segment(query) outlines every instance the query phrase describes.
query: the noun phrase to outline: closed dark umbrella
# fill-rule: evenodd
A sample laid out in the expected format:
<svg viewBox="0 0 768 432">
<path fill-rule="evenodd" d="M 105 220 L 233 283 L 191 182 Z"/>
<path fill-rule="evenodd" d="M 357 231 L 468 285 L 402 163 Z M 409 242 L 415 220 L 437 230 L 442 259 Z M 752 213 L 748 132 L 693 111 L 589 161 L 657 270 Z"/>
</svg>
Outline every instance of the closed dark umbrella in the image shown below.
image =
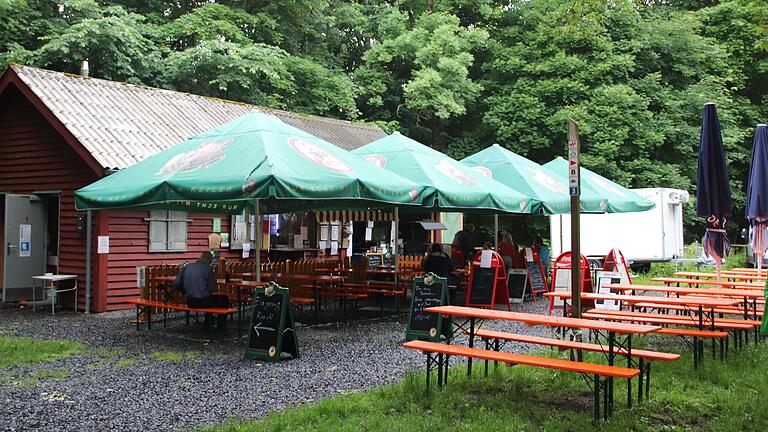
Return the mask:
<svg viewBox="0 0 768 432">
<path fill-rule="evenodd" d="M 752 157 L 747 185 L 746 204 L 746 216 L 752 226 L 752 249 L 756 259 L 759 270 L 761 266 L 768 239 L 765 232 L 768 227 L 768 126 L 762 124 L 757 126 L 754 139 Z"/>
<path fill-rule="evenodd" d="M 697 180 L 697 216 L 704 217 L 706 221 L 706 230 L 703 242 L 704 253 L 716 260 L 718 281 L 720 277 L 722 258 L 730 253 L 730 243 L 726 234 L 726 224 L 731 215 L 731 195 L 721 131 L 715 104 L 709 103 L 704 106 L 702 119 Z"/>
</svg>

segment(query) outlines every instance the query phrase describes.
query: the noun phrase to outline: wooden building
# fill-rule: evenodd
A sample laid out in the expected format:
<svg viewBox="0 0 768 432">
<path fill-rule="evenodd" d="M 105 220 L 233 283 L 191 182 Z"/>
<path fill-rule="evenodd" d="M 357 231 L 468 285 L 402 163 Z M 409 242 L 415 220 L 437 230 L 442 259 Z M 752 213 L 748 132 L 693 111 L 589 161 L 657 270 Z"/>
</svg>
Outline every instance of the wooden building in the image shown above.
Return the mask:
<svg viewBox="0 0 768 432">
<path fill-rule="evenodd" d="M 0 77 L 0 213 L 4 228 L 0 233 L 4 251 L 0 256 L 3 302 L 29 297 L 33 276 L 48 272 L 79 275 L 79 309 L 84 309 L 86 287 L 90 285 L 90 310 L 96 312 L 127 308 L 125 300 L 138 295 L 136 266 L 192 261 L 208 247 L 207 237 L 211 232 L 214 215 L 173 212 L 130 212 L 120 211 L 79 213 L 75 210 L 73 191 L 209 129 L 256 109 L 273 113 L 283 121 L 346 149 L 353 149 L 386 136 L 377 126 L 260 108 L 244 104 L 176 92 L 72 75 L 13 64 Z M 109 236 L 109 253 L 98 253 L 98 236 Z M 228 231 L 229 217 L 220 216 L 224 233 Z M 89 225 L 92 241 L 89 249 L 86 241 Z M 233 257 L 240 251 L 225 251 L 223 255 Z"/>
</svg>

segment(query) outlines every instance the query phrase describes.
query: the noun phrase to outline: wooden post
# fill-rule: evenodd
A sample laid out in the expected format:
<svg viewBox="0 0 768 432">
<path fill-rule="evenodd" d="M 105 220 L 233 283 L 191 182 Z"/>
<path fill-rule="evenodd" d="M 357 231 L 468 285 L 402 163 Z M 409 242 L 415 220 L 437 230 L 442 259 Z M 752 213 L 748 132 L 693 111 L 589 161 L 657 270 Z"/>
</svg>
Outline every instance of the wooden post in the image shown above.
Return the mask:
<svg viewBox="0 0 768 432">
<path fill-rule="evenodd" d="M 572 316 L 580 319 L 582 310 L 581 305 L 581 287 L 580 218 L 580 149 L 578 127 L 574 120 L 568 118 L 568 159 L 570 203 L 571 227 L 571 270 Z"/>
</svg>

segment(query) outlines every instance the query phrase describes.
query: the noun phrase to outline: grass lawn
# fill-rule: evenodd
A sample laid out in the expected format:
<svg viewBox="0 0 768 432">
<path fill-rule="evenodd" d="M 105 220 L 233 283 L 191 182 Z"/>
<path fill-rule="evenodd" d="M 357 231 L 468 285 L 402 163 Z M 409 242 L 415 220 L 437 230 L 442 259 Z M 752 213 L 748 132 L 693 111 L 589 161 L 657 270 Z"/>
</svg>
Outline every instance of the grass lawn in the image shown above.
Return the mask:
<svg viewBox="0 0 768 432">
<path fill-rule="evenodd" d="M 80 353 L 84 348 L 83 344 L 77 341 L 69 340 L 44 340 L 31 338 L 0 336 L 0 369 L 22 364 L 54 360 L 60 358 Z"/>
<path fill-rule="evenodd" d="M 618 381 L 615 390 L 615 413 L 609 422 L 593 422 L 591 393 L 578 374 L 525 367 L 499 367 L 487 378 L 476 372 L 472 379 L 466 378 L 466 368 L 460 365 L 451 371 L 450 385 L 441 391 L 434 387 L 429 395 L 425 394 L 424 374 L 409 375 L 400 383 L 362 393 L 344 395 L 272 414 L 260 421 L 244 421 L 232 420 L 205 430 L 209 432 L 228 431 L 438 431 L 517 431 L 657 431 L 664 430 L 765 431 L 768 420 L 764 393 L 768 388 L 768 374 L 764 373 L 768 360 L 768 344 L 762 343 L 729 355 L 725 362 L 708 358 L 698 370 L 693 369 L 690 354 L 675 363 L 655 362 L 652 376 L 651 400 L 626 410 L 626 381 Z M 592 356 L 596 362 L 605 362 Z"/>
</svg>

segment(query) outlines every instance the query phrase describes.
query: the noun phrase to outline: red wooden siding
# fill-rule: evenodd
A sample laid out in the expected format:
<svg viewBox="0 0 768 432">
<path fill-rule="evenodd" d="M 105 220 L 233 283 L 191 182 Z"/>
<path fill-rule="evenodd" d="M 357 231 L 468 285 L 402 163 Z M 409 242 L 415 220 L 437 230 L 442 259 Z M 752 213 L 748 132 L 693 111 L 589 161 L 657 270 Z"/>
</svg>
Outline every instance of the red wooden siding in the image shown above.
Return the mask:
<svg viewBox="0 0 768 432">
<path fill-rule="evenodd" d="M 73 191 L 93 182 L 99 177 L 20 92 L 10 84 L 0 99 L 0 192 L 27 194 L 40 191 L 60 190 L 60 215 L 59 272 L 79 275 L 79 308 L 83 310 L 85 298 L 86 234 L 75 230 L 77 212 L 75 211 Z M 148 212 L 93 212 L 92 311 L 99 312 L 133 307 L 125 303 L 126 299 L 138 296 L 136 281 L 136 267 L 146 265 L 171 264 L 194 260 L 209 247 L 207 239 L 212 230 L 212 219 L 216 215 L 198 214 L 187 215 L 193 221 L 188 224 L 187 253 L 148 253 L 149 224 L 144 219 L 148 217 Z M 97 255 L 97 239 L 99 235 L 110 235 L 110 254 Z M 222 218 L 222 231 L 229 232 L 229 216 L 217 216 Z M 224 251 L 226 259 L 236 258 L 240 255 L 239 251 Z"/>
<path fill-rule="evenodd" d="M 136 266 L 142 266 L 191 262 L 197 259 L 201 252 L 208 250 L 208 237 L 212 231 L 212 218 L 222 217 L 222 232 L 229 232 L 229 217 L 225 215 L 195 214 L 188 214 L 187 218 L 192 220 L 187 227 L 187 252 L 149 252 L 149 223 L 144 219 L 149 217 L 149 212 L 108 212 L 109 220 L 110 252 L 108 256 L 108 272 L 106 294 L 106 310 L 126 309 L 133 306 L 125 303 L 127 299 L 134 298 L 139 294 L 136 278 Z M 240 255 L 240 251 L 230 251 L 228 249 L 222 252 L 226 259 L 237 259 Z"/>
<path fill-rule="evenodd" d="M 85 233 L 75 232 L 76 218 L 73 191 L 96 180 L 97 176 L 81 159 L 77 154 L 58 134 L 45 119 L 13 86 L 9 86 L 0 100 L 0 191 L 21 194 L 30 194 L 36 191 L 61 190 L 60 201 L 60 218 L 59 273 L 78 274 L 80 286 L 85 288 Z M 84 300 L 84 289 L 79 290 L 81 307 Z"/>
</svg>

